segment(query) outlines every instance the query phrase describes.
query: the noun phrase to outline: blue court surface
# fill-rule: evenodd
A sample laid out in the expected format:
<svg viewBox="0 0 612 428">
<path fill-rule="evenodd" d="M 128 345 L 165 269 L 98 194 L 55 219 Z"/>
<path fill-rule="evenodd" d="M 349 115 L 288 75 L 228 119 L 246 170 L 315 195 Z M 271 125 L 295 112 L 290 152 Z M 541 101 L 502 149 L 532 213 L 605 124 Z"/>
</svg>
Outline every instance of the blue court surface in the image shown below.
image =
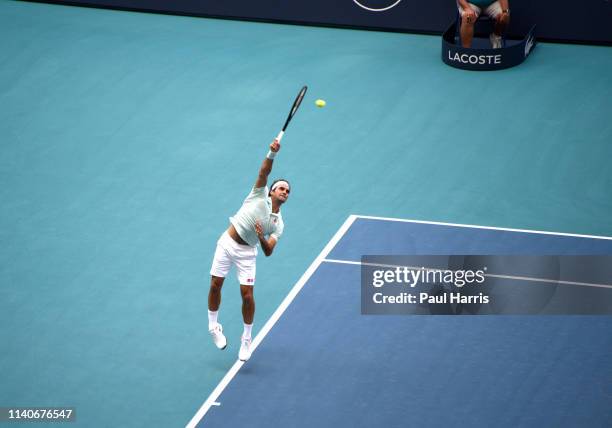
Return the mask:
<svg viewBox="0 0 612 428">
<path fill-rule="evenodd" d="M 612 316 L 365 316 L 360 313 L 360 259 L 363 254 L 612 254 L 612 238 L 355 216 L 350 216 L 306 272 L 255 339 L 256 349 L 248 363 L 236 362 L 188 425 L 194 427 L 289 426 L 295 427 L 384 426 L 555 427 L 609 427 L 612 420 L 612 341 L 610 337 Z"/>
</svg>

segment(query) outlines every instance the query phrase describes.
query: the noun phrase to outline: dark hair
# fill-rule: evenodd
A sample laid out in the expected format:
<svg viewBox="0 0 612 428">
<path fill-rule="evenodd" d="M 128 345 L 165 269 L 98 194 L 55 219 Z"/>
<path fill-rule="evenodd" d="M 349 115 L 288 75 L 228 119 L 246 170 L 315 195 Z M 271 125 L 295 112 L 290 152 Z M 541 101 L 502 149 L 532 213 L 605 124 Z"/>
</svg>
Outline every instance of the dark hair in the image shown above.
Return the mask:
<svg viewBox="0 0 612 428">
<path fill-rule="evenodd" d="M 289 181 L 283 178 L 279 178 L 279 179 L 274 180 L 270 187 L 269 193 L 268 196 L 270 196 L 272 189 L 276 183 L 280 181 L 284 181 L 288 183 L 289 184 L 289 188 L 291 188 Z"/>
</svg>

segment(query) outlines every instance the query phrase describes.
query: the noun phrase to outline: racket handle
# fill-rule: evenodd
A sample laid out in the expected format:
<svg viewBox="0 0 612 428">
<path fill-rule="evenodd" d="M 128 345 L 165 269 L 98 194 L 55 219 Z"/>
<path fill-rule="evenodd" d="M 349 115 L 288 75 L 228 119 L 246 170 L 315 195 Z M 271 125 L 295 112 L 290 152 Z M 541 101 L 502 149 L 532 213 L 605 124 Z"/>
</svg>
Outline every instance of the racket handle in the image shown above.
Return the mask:
<svg viewBox="0 0 612 428">
<path fill-rule="evenodd" d="M 284 133 L 285 132 L 281 130 L 277 136 L 276 139 L 280 144 L 280 142 L 283 137 Z"/>
</svg>

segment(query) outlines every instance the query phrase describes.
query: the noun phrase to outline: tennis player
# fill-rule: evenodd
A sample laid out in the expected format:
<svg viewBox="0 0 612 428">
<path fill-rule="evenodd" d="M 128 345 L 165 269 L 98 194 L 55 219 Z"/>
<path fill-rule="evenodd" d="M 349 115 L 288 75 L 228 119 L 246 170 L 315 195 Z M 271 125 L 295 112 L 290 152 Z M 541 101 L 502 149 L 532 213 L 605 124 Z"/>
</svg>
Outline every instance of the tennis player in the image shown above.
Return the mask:
<svg viewBox="0 0 612 428">
<path fill-rule="evenodd" d="M 267 186 L 268 177 L 272 169 L 273 161 L 281 146 L 276 138 L 270 145 L 270 149 L 260 168 L 254 187 L 244 201 L 242 206 L 230 221 L 229 227 L 218 240 L 211 271 L 211 282 L 208 299 L 209 331 L 216 346 L 220 349 L 225 349 L 227 341 L 223 333 L 222 325 L 218 322 L 218 312 L 221 300 L 221 290 L 224 280 L 233 264 L 236 268 L 242 299 L 242 310 L 244 325 L 239 356 L 240 361 L 247 361 L 251 354 L 251 335 L 255 309 L 253 291 L 256 275 L 256 266 L 257 246 L 260 245 L 265 255 L 270 257 L 283 231 L 284 225 L 280 209 L 281 205 L 287 201 L 290 191 L 290 184 L 285 179 L 275 180 L 269 190 Z"/>
</svg>

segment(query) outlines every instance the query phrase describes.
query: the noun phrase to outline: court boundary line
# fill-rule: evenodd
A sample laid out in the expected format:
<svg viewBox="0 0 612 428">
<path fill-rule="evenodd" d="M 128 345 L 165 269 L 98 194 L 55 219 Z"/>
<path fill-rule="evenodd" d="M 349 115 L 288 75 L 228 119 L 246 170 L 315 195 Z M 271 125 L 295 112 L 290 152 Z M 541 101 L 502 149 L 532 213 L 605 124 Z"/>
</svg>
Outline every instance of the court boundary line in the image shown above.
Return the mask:
<svg viewBox="0 0 612 428">
<path fill-rule="evenodd" d="M 384 217 L 361 215 L 353 215 L 358 219 L 374 220 L 411 223 L 436 225 L 469 228 L 492 230 L 526 233 L 551 235 L 583 238 L 609 240 L 612 240 L 612 237 L 608 236 L 589 235 L 559 232 L 523 229 L 507 228 L 501 227 L 476 225 L 456 223 L 439 222 L 419 220 L 394 218 L 390 217 Z"/>
<path fill-rule="evenodd" d="M 349 215 L 327 244 L 294 285 L 290 291 L 261 329 L 253 340 L 252 345 L 252 353 L 257 347 L 266 336 L 314 273 L 349 229 L 357 218 L 355 215 Z M 195 428 L 202 420 L 211 407 L 222 405 L 217 400 L 221 394 L 245 363 L 239 360 L 237 360 L 225 375 L 196 413 L 188 423 L 185 428 Z"/>
<path fill-rule="evenodd" d="M 557 285 L 570 285 L 590 287 L 612 289 L 612 284 L 601 284 L 597 283 L 581 282 L 560 280 L 556 280 L 548 278 L 542 278 L 519 276 L 496 274 L 491 274 L 487 273 L 483 276 L 493 278 L 506 279 L 530 282 L 540 282 Z M 342 264 L 389 268 L 405 267 L 412 270 L 418 270 L 423 269 L 431 271 L 438 271 L 442 269 L 436 268 L 398 265 L 392 264 L 366 263 L 351 260 L 329 259 L 325 258 L 322 262 Z"/>
</svg>

